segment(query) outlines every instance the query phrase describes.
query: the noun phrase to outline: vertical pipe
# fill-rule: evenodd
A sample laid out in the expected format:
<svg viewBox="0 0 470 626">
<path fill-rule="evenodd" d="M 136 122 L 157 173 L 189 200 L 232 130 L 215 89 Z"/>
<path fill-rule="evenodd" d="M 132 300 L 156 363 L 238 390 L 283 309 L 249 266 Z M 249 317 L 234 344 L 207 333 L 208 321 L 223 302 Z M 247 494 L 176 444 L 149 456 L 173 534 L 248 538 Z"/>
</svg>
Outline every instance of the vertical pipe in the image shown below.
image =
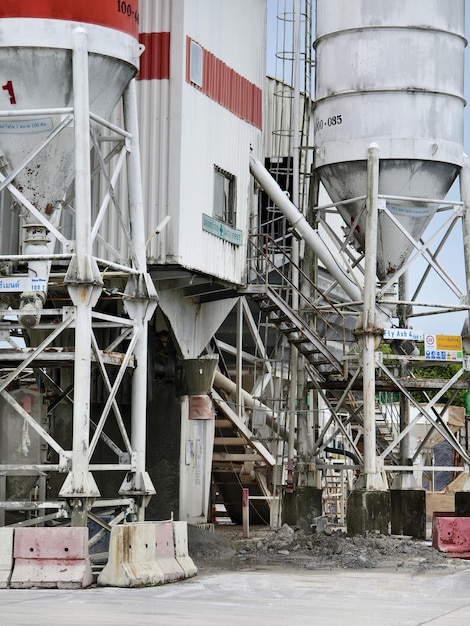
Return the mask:
<svg viewBox="0 0 470 626">
<path fill-rule="evenodd" d="M 243 538 L 249 538 L 249 488 L 242 488 L 242 520 Z"/>
<path fill-rule="evenodd" d="M 402 393 L 400 393 L 400 432 L 406 429 L 410 421 L 410 407 L 408 398 Z M 404 472 L 399 474 L 393 483 L 393 487 L 402 489 L 417 487 L 412 468 L 410 472 Z M 411 435 L 407 434 L 400 442 L 400 454 L 401 464 L 404 466 L 408 465 L 411 457 Z M 409 300 L 409 276 L 407 271 L 399 278 L 399 300 L 406 302 Z M 399 306 L 399 325 L 404 328 L 408 327 L 408 316 L 410 308 L 407 304 Z M 400 372 L 401 376 L 407 376 L 407 364 L 403 361 L 400 365 Z"/>
<path fill-rule="evenodd" d="M 131 80 L 123 95 L 123 107 L 125 128 L 130 134 L 130 149 L 127 159 L 127 178 L 129 201 L 129 211 L 132 242 L 134 250 L 136 268 L 141 273 L 133 307 L 129 309 L 138 328 L 138 338 L 134 350 L 136 365 L 133 375 L 131 398 L 131 442 L 135 457 L 134 491 L 143 495 L 155 492 L 146 471 L 146 439 L 148 368 L 148 318 L 152 313 L 157 303 L 149 306 L 152 299 L 157 300 L 150 281 L 145 279 L 146 269 L 146 243 L 144 219 L 144 211 L 139 144 L 138 112 L 135 80 Z M 138 513 L 139 521 L 143 521 L 146 507 L 140 506 Z"/>
<path fill-rule="evenodd" d="M 77 28 L 73 34 L 73 53 L 72 57 L 74 105 L 75 177 L 75 202 L 76 248 L 74 258 L 68 269 L 66 280 L 75 309 L 74 401 L 73 408 L 71 469 L 60 491 L 60 495 L 71 499 L 73 506 L 71 520 L 72 526 L 86 526 L 89 501 L 100 494 L 89 469 L 90 394 L 91 366 L 92 308 L 99 294 L 99 276 L 95 273 L 91 256 L 91 199 L 89 102 L 87 33 L 83 28 Z"/>
<path fill-rule="evenodd" d="M 139 147 L 139 135 L 136 84 L 135 78 L 129 84 L 123 95 L 123 108 L 125 128 L 132 136 L 128 139 L 130 149 L 127 161 L 129 204 L 129 213 L 132 230 L 131 235 L 134 248 L 136 267 L 141 273 L 146 272 L 146 243 L 144 217 L 144 207 L 142 185 L 142 172 Z"/>
<path fill-rule="evenodd" d="M 460 175 L 461 198 L 463 203 L 463 227 L 464 249 L 465 275 L 466 279 L 467 303 L 470 303 L 470 164 L 467 155 L 464 155 L 463 164 Z M 462 491 L 470 491 L 470 477 L 467 478 Z M 468 327 L 470 332 L 470 310 L 469 312 Z M 469 402 L 467 393 L 467 406 Z"/>
<path fill-rule="evenodd" d="M 363 389 L 364 411 L 364 469 L 366 481 L 366 489 L 373 488 L 376 476 L 376 444 L 375 411 L 375 320 L 376 276 L 377 244 L 378 214 L 379 151 L 377 144 L 371 144 L 368 150 L 368 164 L 366 216 L 364 289 L 363 336 L 364 341 L 363 350 Z"/>
<path fill-rule="evenodd" d="M 243 388 L 242 373 L 242 360 L 243 338 L 243 306 L 241 298 L 239 298 L 237 304 L 237 340 L 236 347 L 237 345 L 236 358 L 236 392 L 237 414 L 240 419 L 242 418 L 243 410 L 242 411 L 243 403 L 243 397 L 242 392 Z"/>
<path fill-rule="evenodd" d="M 83 28 L 76 28 L 74 35 L 73 68 L 74 101 L 75 167 L 76 238 L 76 252 L 80 276 L 87 276 L 87 258 L 91 253 L 91 203 L 90 190 L 91 186 L 90 161 L 89 96 L 87 34 Z"/>
<path fill-rule="evenodd" d="M 92 309 L 85 292 L 90 288 L 87 283 L 89 279 L 88 261 L 91 253 L 91 206 L 90 189 L 91 185 L 90 166 L 90 141 L 87 34 L 83 28 L 77 28 L 74 34 L 73 67 L 74 102 L 75 164 L 75 208 L 77 279 L 82 297 L 78 297 L 76 303 L 75 356 L 74 387 L 72 473 L 77 475 L 81 472 L 88 472 L 88 458 L 90 405 Z"/>
<path fill-rule="evenodd" d="M 295 0 L 294 11 L 294 53 L 293 82 L 293 176 L 292 188 L 293 196 L 293 202 L 302 212 L 302 207 L 299 206 L 300 202 L 299 186 L 300 182 L 300 101 L 300 30 L 301 8 L 301 0 Z"/>
<path fill-rule="evenodd" d="M 460 175 L 461 198 L 463 203 L 463 227 L 464 249 L 465 275 L 466 279 L 467 302 L 470 302 L 470 165 L 468 157 L 464 154 L 463 165 Z M 469 320 L 469 330 L 470 328 L 470 318 Z"/>
<path fill-rule="evenodd" d="M 409 424 L 409 403 L 407 398 L 404 394 L 400 394 L 400 428 L 402 432 Z M 407 303 L 409 299 L 409 281 L 408 270 L 402 274 L 399 280 L 399 299 Z M 402 465 L 407 465 L 410 455 L 411 444 L 410 439 L 410 435 L 406 435 L 401 441 L 400 446 L 400 455 Z M 400 305 L 399 316 L 399 326 L 405 328 L 408 326 L 408 304 Z M 407 368 L 405 363 L 400 363 L 401 375 L 405 377 Z"/>
<path fill-rule="evenodd" d="M 129 214 L 131 226 L 131 233 L 135 256 L 136 269 L 143 273 L 146 269 L 146 253 L 143 217 L 143 204 L 137 118 L 137 110 L 135 86 L 135 82 L 133 79 L 123 95 L 123 106 L 125 127 L 130 134 L 130 151 L 127 158 L 127 173 L 129 200 Z M 145 470 L 147 383 L 147 324 L 140 319 L 135 320 L 139 327 L 139 337 L 134 350 L 137 366 L 133 374 L 133 380 L 131 396 L 132 405 L 131 412 L 131 438 L 132 446 L 137 458 L 136 463 L 137 477 Z"/>
<path fill-rule="evenodd" d="M 300 211 L 299 202 L 299 146 L 300 126 L 299 122 L 300 102 L 300 87 L 299 83 L 300 73 L 300 0 L 294 0 L 294 22 L 293 45 L 294 49 L 293 78 L 293 96 L 292 103 L 293 109 L 292 114 L 293 124 L 292 147 L 293 156 L 292 187 L 293 203 Z M 290 360 L 289 416 L 288 467 L 288 484 L 293 487 L 293 477 L 295 445 L 296 415 L 298 388 L 298 365 L 299 355 L 297 349 L 292 346 Z M 300 255 L 300 247 L 297 238 L 292 236 L 292 282 L 293 286 L 292 297 L 292 309 L 297 312 L 299 307 L 299 277 L 298 270 Z"/>
</svg>

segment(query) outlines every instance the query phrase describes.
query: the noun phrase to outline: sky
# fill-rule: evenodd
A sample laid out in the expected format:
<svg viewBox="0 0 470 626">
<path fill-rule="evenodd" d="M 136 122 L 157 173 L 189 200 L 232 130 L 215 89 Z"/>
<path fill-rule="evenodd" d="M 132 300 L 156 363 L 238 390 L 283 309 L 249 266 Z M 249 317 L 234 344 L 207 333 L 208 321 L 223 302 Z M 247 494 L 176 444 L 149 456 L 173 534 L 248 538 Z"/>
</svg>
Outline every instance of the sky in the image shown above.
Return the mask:
<svg viewBox="0 0 470 626">
<path fill-rule="evenodd" d="M 280 23 L 276 16 L 279 11 L 290 11 L 294 5 L 294 0 L 267 0 L 268 22 L 267 51 L 267 75 L 281 77 L 281 64 L 276 58 L 276 33 Z M 461 289 L 465 291 L 465 276 L 463 256 L 463 246 L 461 230 L 454 230 L 439 257 L 441 262 Z M 466 313 L 453 313 L 446 315 L 418 318 L 414 319 L 412 323 L 413 327 L 426 333 L 443 334 L 460 334 Z M 431 302 L 455 302 L 455 298 L 440 281 L 436 276 L 433 282 L 429 282 L 421 293 L 419 299 Z M 470 155 L 470 104 L 465 108 L 464 121 L 464 151 Z M 465 87 L 464 96 L 470 102 L 470 46 L 467 45 L 465 59 Z M 452 201 L 460 200 L 459 182 L 455 182 L 446 199 Z M 470 0 L 465 0 L 466 15 L 465 28 L 466 36 L 470 39 Z M 430 236 L 431 231 L 435 231 L 445 217 L 437 215 L 433 220 L 430 227 L 424 236 Z M 418 274 L 419 265 L 414 273 Z M 436 293 L 440 294 L 436 301 Z"/>
</svg>

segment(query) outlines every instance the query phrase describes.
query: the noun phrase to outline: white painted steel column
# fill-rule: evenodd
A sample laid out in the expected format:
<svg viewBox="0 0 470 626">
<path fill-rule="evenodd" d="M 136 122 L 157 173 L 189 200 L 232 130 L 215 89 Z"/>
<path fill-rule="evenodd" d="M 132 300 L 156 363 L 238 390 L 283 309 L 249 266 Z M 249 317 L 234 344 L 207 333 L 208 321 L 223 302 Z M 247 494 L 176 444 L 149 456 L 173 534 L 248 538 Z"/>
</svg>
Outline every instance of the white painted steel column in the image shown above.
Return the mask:
<svg viewBox="0 0 470 626">
<path fill-rule="evenodd" d="M 371 144 L 368 150 L 368 155 L 366 215 L 365 252 L 363 326 L 361 330 L 363 334 L 363 392 L 364 414 L 364 461 L 365 489 L 378 489 L 383 488 L 383 481 L 377 473 L 376 440 L 375 407 L 376 403 L 375 390 L 376 309 L 377 255 L 378 207 L 379 173 L 379 147 L 375 144 Z"/>
<path fill-rule="evenodd" d="M 88 260 L 91 254 L 91 202 L 90 143 L 88 65 L 87 34 L 83 28 L 77 28 L 74 34 L 73 69 L 74 105 L 75 159 L 76 248 L 78 271 L 78 277 L 88 277 Z"/>
<path fill-rule="evenodd" d="M 300 197 L 299 191 L 300 155 L 300 123 L 299 119 L 300 111 L 300 15 L 301 11 L 300 0 L 294 0 L 294 56 L 293 60 L 294 90 L 292 104 L 293 131 L 292 140 L 293 165 L 292 174 L 292 193 L 294 205 L 302 212 L 299 201 Z M 297 409 L 299 405 L 298 368 L 301 357 L 296 347 L 291 345 L 290 362 L 290 379 L 288 425 L 289 438 L 288 445 L 287 478 L 286 491 L 295 488 L 294 472 L 295 468 L 295 453 L 297 414 Z M 296 237 L 292 235 L 292 258 L 293 262 L 292 269 L 292 308 L 297 314 L 299 307 L 299 274 L 298 269 L 300 262 L 300 245 Z"/>
<path fill-rule="evenodd" d="M 470 305 L 470 164 L 468 156 L 464 154 L 463 165 L 460 175 L 460 179 L 461 199 L 463 203 L 463 224 L 464 254 L 466 285 L 467 305 Z M 470 491 L 470 468 L 466 467 L 466 471 L 468 475 L 461 491 Z M 468 326 L 470 330 L 470 309 L 468 315 Z"/>
<path fill-rule="evenodd" d="M 126 291 L 132 300 L 126 302 L 127 310 L 137 326 L 138 337 L 134 351 L 136 365 L 133 375 L 131 398 L 131 442 L 134 455 L 133 459 L 135 471 L 124 482 L 121 492 L 149 497 L 156 492 L 146 469 L 146 437 L 148 369 L 147 365 L 148 351 L 148 322 L 157 305 L 157 296 L 152 281 L 147 273 L 146 256 L 146 243 L 142 186 L 142 174 L 139 147 L 138 117 L 135 80 L 132 80 L 123 95 L 123 104 L 125 127 L 131 136 L 128 140 L 129 144 L 129 153 L 127 159 L 127 179 L 129 199 L 129 215 L 135 264 L 140 273 L 139 278 L 131 277 Z M 144 499 L 138 509 L 138 520 L 143 522 L 148 498 Z"/>
<path fill-rule="evenodd" d="M 243 360 L 242 356 L 243 348 L 243 306 L 242 299 L 239 297 L 237 304 L 237 323 L 236 346 L 236 385 L 237 389 L 236 396 L 236 403 L 237 407 L 236 411 L 239 419 L 242 419 L 244 414 L 244 407 L 242 391 L 243 385 Z"/>
<path fill-rule="evenodd" d="M 463 165 L 460 176 L 461 197 L 463 204 L 463 208 L 464 212 L 463 217 L 464 257 L 466 281 L 467 302 L 470 306 L 470 164 L 469 159 L 465 154 L 463 161 Z M 470 310 L 469 312 L 469 328 L 470 326 Z"/>
<path fill-rule="evenodd" d="M 71 470 L 59 494 L 74 499 L 74 507 L 72 515 L 72 526 L 86 525 L 86 503 L 82 500 L 99 496 L 99 491 L 89 469 L 89 457 L 91 354 L 92 308 L 98 296 L 91 258 L 91 198 L 89 100 L 87 34 L 83 28 L 77 28 L 74 33 L 73 67 L 75 153 L 75 209 L 76 249 L 67 274 L 66 280 L 75 309 L 76 322 L 75 335 L 74 388 L 72 462 Z"/>
<path fill-rule="evenodd" d="M 417 483 L 413 473 L 413 469 L 410 465 L 410 471 L 405 472 L 400 472 L 395 478 L 392 484 L 392 489 L 413 489 L 417 488 Z M 402 393 L 400 393 L 400 432 L 404 431 L 408 426 L 410 422 L 410 404 L 408 398 Z M 400 442 L 400 453 L 401 465 L 407 466 L 411 458 L 411 436 L 409 432 Z M 406 270 L 399 279 L 399 300 L 405 302 L 409 302 L 409 274 Z M 402 304 L 399 310 L 399 326 L 403 328 L 408 328 L 408 313 L 411 308 L 408 304 Z M 407 374 L 407 363 L 402 361 L 400 364 L 400 376 L 405 377 Z"/>
</svg>

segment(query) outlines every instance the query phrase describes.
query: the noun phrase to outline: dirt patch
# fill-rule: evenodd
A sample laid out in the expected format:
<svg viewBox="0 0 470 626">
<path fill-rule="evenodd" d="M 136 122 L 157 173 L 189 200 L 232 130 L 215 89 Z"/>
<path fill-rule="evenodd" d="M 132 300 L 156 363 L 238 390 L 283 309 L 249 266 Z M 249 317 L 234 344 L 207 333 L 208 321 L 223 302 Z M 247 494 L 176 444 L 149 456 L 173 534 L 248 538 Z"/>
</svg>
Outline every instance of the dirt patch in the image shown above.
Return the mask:
<svg viewBox="0 0 470 626">
<path fill-rule="evenodd" d="M 468 567 L 469 562 L 461 559 L 451 559 L 434 549 L 429 542 L 383 535 L 373 533 L 366 536 L 348 536 L 345 532 L 327 527 L 324 531 L 314 534 L 308 534 L 284 524 L 279 530 L 271 530 L 264 528 L 250 529 L 250 539 L 243 539 L 241 527 L 215 527 L 213 532 L 195 527 L 188 527 L 189 552 L 198 567 L 206 568 L 211 565 L 229 569 L 260 565 L 281 565 L 313 570 L 326 569 L 402 568 L 419 572 L 436 569 Z"/>
</svg>

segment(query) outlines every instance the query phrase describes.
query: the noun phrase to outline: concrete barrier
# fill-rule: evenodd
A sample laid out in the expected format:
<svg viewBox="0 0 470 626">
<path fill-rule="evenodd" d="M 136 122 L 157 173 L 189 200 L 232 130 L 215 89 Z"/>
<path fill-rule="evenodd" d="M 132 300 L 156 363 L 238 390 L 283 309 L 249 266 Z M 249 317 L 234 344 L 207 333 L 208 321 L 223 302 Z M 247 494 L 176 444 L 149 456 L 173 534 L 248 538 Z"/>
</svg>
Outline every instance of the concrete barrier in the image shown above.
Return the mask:
<svg viewBox="0 0 470 626">
<path fill-rule="evenodd" d="M 155 541 L 156 559 L 164 574 L 164 583 L 172 582 L 186 578 L 185 572 L 177 560 L 175 554 L 174 536 L 173 527 L 173 522 L 169 521 L 155 522 Z"/>
<path fill-rule="evenodd" d="M 173 523 L 174 542 L 176 559 L 183 570 L 186 578 L 188 578 L 196 575 L 198 570 L 192 559 L 188 553 L 188 544 L 187 521 L 174 521 Z"/>
<path fill-rule="evenodd" d="M 156 560 L 155 545 L 155 524 L 143 523 L 131 523 L 113 526 L 111 531 L 108 562 L 99 575 L 97 580 L 98 586 L 133 587 L 156 586 L 164 583 L 164 573 Z"/>
<path fill-rule="evenodd" d="M 432 546 L 436 549 L 447 554 L 448 556 L 469 559 L 470 557 L 470 517 L 460 517 L 447 513 L 438 513 L 434 513 L 432 525 Z"/>
<path fill-rule="evenodd" d="M 8 588 L 10 581 L 13 565 L 13 544 L 14 532 L 13 528 L 0 528 L 0 589 Z"/>
<path fill-rule="evenodd" d="M 83 588 L 89 586 L 93 581 L 92 573 L 88 551 L 88 528 L 50 527 L 17 528 L 14 530 L 13 567 L 10 583 L 10 588 Z"/>
</svg>

